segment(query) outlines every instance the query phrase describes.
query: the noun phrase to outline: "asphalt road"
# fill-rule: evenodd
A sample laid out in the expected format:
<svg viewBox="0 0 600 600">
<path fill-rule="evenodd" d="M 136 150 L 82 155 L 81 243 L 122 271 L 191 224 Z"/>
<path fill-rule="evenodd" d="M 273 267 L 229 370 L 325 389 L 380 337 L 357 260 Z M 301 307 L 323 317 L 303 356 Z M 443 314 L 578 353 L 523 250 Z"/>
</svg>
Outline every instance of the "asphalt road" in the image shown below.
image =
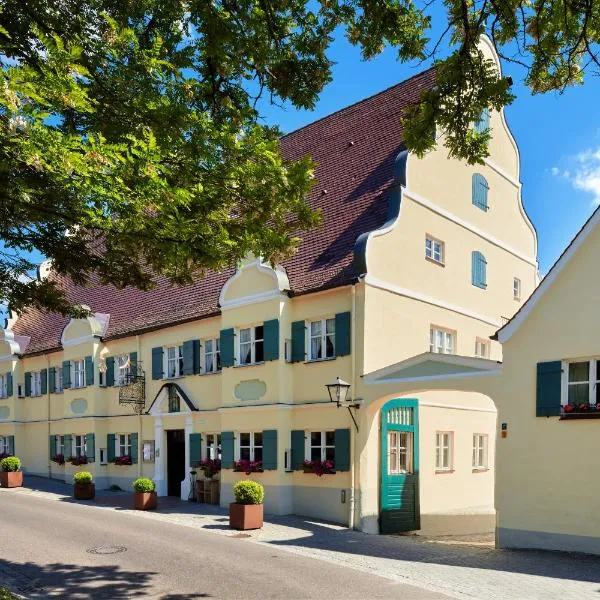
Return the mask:
<svg viewBox="0 0 600 600">
<path fill-rule="evenodd" d="M 67 502 L 53 501 L 6 490 L 0 497 L 0 584 L 12 586 L 29 598 L 157 598 L 175 600 L 202 598 L 317 598 L 330 600 L 338 598 L 400 598 L 404 600 L 438 600 L 446 597 L 371 574 L 254 543 L 243 537 L 228 537 L 168 523 L 143 518 L 116 510 L 99 509 Z M 116 549 L 122 549 L 117 553 L 106 554 Z"/>
</svg>

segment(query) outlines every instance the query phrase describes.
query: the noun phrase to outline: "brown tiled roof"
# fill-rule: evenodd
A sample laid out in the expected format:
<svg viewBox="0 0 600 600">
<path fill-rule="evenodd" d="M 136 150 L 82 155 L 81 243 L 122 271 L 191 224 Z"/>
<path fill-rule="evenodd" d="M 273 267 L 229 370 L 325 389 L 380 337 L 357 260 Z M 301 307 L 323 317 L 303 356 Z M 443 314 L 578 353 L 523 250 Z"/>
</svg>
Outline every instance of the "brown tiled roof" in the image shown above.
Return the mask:
<svg viewBox="0 0 600 600">
<path fill-rule="evenodd" d="M 301 234 L 302 241 L 296 254 L 283 263 L 289 278 L 292 296 L 344 285 L 353 281 L 356 275 L 352 267 L 354 242 L 360 234 L 376 229 L 386 221 L 387 203 L 382 192 L 392 184 L 394 161 L 402 145 L 403 133 L 400 118 L 404 110 L 419 99 L 421 92 L 434 86 L 434 71 L 428 70 L 404 82 L 310 124 L 280 138 L 283 155 L 289 159 L 297 159 L 309 154 L 316 163 L 316 184 L 309 198 L 310 206 L 322 209 L 324 219 L 322 227 Z M 87 304 L 94 312 L 109 313 L 110 319 L 105 339 L 113 338 L 218 314 L 218 300 L 221 287 L 233 273 L 233 268 L 218 273 L 212 272 L 188 287 L 174 287 L 161 277 L 153 291 L 145 292 L 132 288 L 118 290 L 111 286 L 98 285 L 82 288 L 65 279 L 60 282 L 67 288 L 71 301 Z M 22 314 L 13 327 L 14 333 L 32 337 L 25 354 L 59 349 L 62 331 L 68 320 L 58 315 L 32 310 Z"/>
</svg>

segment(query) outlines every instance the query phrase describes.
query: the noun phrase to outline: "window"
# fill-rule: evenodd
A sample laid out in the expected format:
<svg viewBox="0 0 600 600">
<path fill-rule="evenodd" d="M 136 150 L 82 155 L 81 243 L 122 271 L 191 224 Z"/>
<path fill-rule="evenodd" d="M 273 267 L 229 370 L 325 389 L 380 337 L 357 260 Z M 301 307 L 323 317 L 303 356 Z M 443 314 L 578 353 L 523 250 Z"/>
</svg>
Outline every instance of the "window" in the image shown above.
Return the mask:
<svg viewBox="0 0 600 600">
<path fill-rule="evenodd" d="M 476 338 L 475 352 L 475 356 L 482 358 L 488 359 L 490 356 L 490 349 L 491 345 L 490 341 L 483 338 Z"/>
<path fill-rule="evenodd" d="M 426 235 L 425 246 L 425 254 L 426 258 L 437 263 L 442 264 L 444 263 L 444 243 L 436 239 Z"/>
<path fill-rule="evenodd" d="M 489 109 L 485 108 L 482 112 L 479 118 L 474 125 L 474 130 L 478 133 L 482 133 L 489 129 L 490 119 L 490 114 Z"/>
<path fill-rule="evenodd" d="M 87 446 L 85 438 L 85 435 L 74 435 L 74 456 L 79 457 L 83 456 L 87 456 Z"/>
<path fill-rule="evenodd" d="M 335 357 L 335 318 L 330 318 L 311 322 L 309 327 L 310 345 L 310 349 L 309 360 L 318 360 Z"/>
<path fill-rule="evenodd" d="M 487 445 L 488 436 L 484 434 L 473 434 L 473 444 L 472 467 L 476 470 L 487 470 Z"/>
<path fill-rule="evenodd" d="M 567 398 L 568 404 L 582 404 L 590 402 L 590 397 L 594 397 L 590 393 L 590 361 L 583 362 L 573 362 L 568 364 L 568 371 Z"/>
<path fill-rule="evenodd" d="M 472 176 L 472 204 L 485 212 L 489 209 L 488 200 L 489 186 L 487 181 L 483 175 L 479 173 L 474 173 Z"/>
<path fill-rule="evenodd" d="M 119 386 L 123 385 L 127 383 L 127 378 L 130 372 L 130 359 L 128 354 L 124 354 L 116 356 L 115 367 L 116 367 L 115 374 L 115 385 Z"/>
<path fill-rule="evenodd" d="M 206 454 L 207 458 L 213 460 L 217 459 L 221 459 L 221 434 L 206 434 L 206 446 L 207 450 Z"/>
<path fill-rule="evenodd" d="M 239 456 L 240 460 L 258 461 L 262 461 L 262 432 L 252 432 L 248 433 L 240 433 L 239 452 Z"/>
<path fill-rule="evenodd" d="M 453 447 L 452 449 L 453 436 L 453 432 L 436 432 L 436 471 L 452 471 L 452 457 Z"/>
<path fill-rule="evenodd" d="M 220 352 L 220 340 L 218 339 L 209 339 L 204 342 L 204 372 L 208 373 L 221 371 Z"/>
<path fill-rule="evenodd" d="M 56 455 L 63 455 L 63 457 L 65 453 L 64 442 L 64 436 L 60 435 L 56 435 L 55 437 L 55 441 Z"/>
<path fill-rule="evenodd" d="M 117 434 L 117 456 L 121 457 L 122 456 L 131 456 L 131 440 L 129 434 Z"/>
<path fill-rule="evenodd" d="M 388 474 L 395 475 L 412 473 L 412 467 L 413 463 L 412 454 L 412 444 L 413 434 L 409 432 L 389 431 L 388 434 Z"/>
<path fill-rule="evenodd" d="M 182 376 L 183 372 L 183 346 L 171 346 L 166 348 L 166 361 L 167 359 L 166 372 L 168 378 L 174 378 Z"/>
<path fill-rule="evenodd" d="M 437 327 L 432 326 L 430 330 L 430 352 L 446 354 L 454 354 L 455 350 L 455 341 L 456 333 L 452 331 Z"/>
<path fill-rule="evenodd" d="M 84 360 L 83 359 L 79 360 L 76 360 L 72 362 L 73 375 L 72 379 L 74 388 L 83 388 L 85 385 L 85 369 Z"/>
<path fill-rule="evenodd" d="M 477 251 L 473 251 L 471 255 L 472 257 L 472 285 L 486 290 L 487 285 L 486 278 L 487 262 L 483 254 Z"/>
<path fill-rule="evenodd" d="M 41 371 L 31 372 L 31 396 L 41 396 Z"/>
<path fill-rule="evenodd" d="M 239 350 L 240 364 L 245 365 L 263 362 L 264 358 L 264 341 L 263 326 L 261 325 L 240 330 L 240 338 Z"/>
<path fill-rule="evenodd" d="M 180 412 L 180 397 L 177 391 L 171 386 L 168 393 L 168 413 L 176 413 Z"/>
<path fill-rule="evenodd" d="M 335 431 L 311 431 L 308 437 L 307 435 L 309 446 L 309 452 L 307 453 L 311 461 L 323 461 L 328 460 L 335 461 Z"/>
<path fill-rule="evenodd" d="M 54 372 L 55 382 L 55 393 L 59 393 L 63 391 L 63 368 L 61 367 L 56 367 Z"/>
<path fill-rule="evenodd" d="M 517 277 L 513 278 L 513 296 L 514 300 L 518 300 L 517 301 L 521 299 L 521 280 Z"/>
<path fill-rule="evenodd" d="M 7 454 L 11 454 L 10 441 L 9 437 L 7 436 L 0 436 L 0 455 Z"/>
<path fill-rule="evenodd" d="M 8 396 L 8 375 L 6 374 L 4 375 L 0 375 L 0 398 L 7 398 Z"/>
</svg>

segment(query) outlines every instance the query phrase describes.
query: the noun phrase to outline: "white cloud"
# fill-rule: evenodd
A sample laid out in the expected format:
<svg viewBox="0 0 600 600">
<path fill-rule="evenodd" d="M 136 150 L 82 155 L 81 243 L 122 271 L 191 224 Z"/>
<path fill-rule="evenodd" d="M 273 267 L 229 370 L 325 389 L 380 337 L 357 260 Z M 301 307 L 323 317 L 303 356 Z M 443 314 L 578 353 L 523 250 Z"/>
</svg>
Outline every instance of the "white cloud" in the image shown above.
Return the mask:
<svg viewBox="0 0 600 600">
<path fill-rule="evenodd" d="M 552 167 L 551 171 L 552 175 L 557 176 L 560 174 L 560 169 L 559 171 L 558 167 Z"/>
<path fill-rule="evenodd" d="M 576 155 L 569 161 L 573 166 L 571 170 L 566 169 L 561 171 L 558 167 L 552 167 L 551 172 L 553 176 L 558 177 L 570 182 L 574 188 L 593 195 L 593 206 L 600 206 L 600 147 L 596 149 L 588 149 Z"/>
</svg>

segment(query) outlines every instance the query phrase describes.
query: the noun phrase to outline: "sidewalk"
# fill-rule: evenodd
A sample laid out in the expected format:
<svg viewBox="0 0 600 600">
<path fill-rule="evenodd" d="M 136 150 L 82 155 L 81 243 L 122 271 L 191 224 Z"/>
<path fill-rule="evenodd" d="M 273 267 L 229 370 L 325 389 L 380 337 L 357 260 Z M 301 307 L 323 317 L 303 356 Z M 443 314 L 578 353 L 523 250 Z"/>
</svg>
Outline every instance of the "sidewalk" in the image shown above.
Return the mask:
<svg viewBox="0 0 600 600">
<path fill-rule="evenodd" d="M 407 536 L 375 536 L 349 530 L 344 527 L 293 516 L 268 516 L 263 529 L 249 532 L 236 532 L 229 529 L 227 511 L 220 507 L 181 501 L 175 498 L 160 498 L 158 512 L 131 511 L 133 499 L 130 492 L 98 491 L 96 502 L 80 502 L 90 506 L 90 510 L 128 510 L 143 519 L 159 519 L 176 525 L 202 529 L 248 542 L 277 546 L 292 552 L 351 567 L 457 598 L 473 598 L 506 600 L 539 599 L 581 600 L 587 598 L 599 598 L 600 584 L 600 557 L 537 551 L 500 551 L 490 547 L 486 539 L 474 542 L 480 545 L 458 545 L 455 541 Z M 70 496 L 72 486 L 29 476 L 26 489 L 10 490 L 0 489 L 0 500 L 2 493 L 30 494 L 56 501 L 75 502 Z"/>
</svg>

